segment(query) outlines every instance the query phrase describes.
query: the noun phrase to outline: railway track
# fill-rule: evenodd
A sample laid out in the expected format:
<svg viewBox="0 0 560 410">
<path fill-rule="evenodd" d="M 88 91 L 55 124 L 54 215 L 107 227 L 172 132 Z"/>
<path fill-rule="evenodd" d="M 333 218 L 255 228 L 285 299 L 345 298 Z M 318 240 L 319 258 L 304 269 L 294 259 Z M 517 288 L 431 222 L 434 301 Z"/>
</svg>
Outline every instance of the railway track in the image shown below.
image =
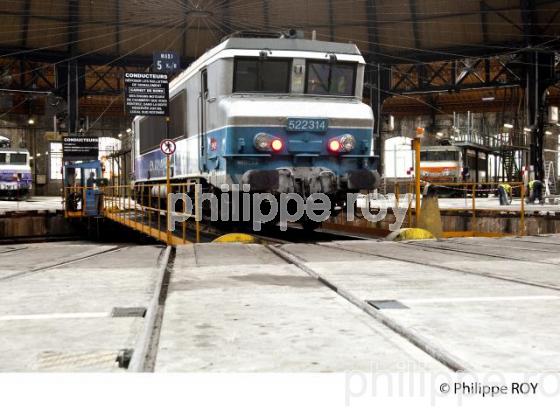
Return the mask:
<svg viewBox="0 0 560 410">
<path fill-rule="evenodd" d="M 116 245 L 108 249 L 104 249 L 100 251 L 89 251 L 83 252 L 70 258 L 66 257 L 53 262 L 49 262 L 39 265 L 32 269 L 16 272 L 6 276 L 0 277 L 0 281 L 6 281 L 40 272 L 43 271 L 67 265 L 110 253 L 117 252 L 128 245 Z"/>
<path fill-rule="evenodd" d="M 371 317 L 401 336 L 414 345 L 451 370 L 457 372 L 464 372 L 470 370 L 467 365 L 463 363 L 456 357 L 442 347 L 434 344 L 414 330 L 401 325 L 381 311 L 374 308 L 365 301 L 357 298 L 350 292 L 344 289 L 327 279 L 319 273 L 311 268 L 298 256 L 286 250 L 276 246 L 267 246 L 270 250 L 286 262 L 294 265 L 308 275 L 316 279 L 323 285 L 337 294 L 366 313 Z"/>
<path fill-rule="evenodd" d="M 475 272 L 465 269 L 461 269 L 442 265 L 424 260 L 420 261 L 414 260 L 405 260 L 385 255 L 382 252 L 364 251 L 353 249 L 337 244 L 327 244 L 323 243 L 319 245 L 322 246 L 329 247 L 340 251 L 344 251 L 362 255 L 375 256 L 381 258 L 403 262 L 411 263 L 423 266 L 428 266 L 436 268 L 442 268 L 447 270 L 469 275 L 478 276 L 501 280 L 513 283 L 528 285 L 530 286 L 560 291 L 560 287 L 556 286 L 519 279 L 512 278 L 489 272 Z M 450 252 L 461 253 L 468 253 L 452 249 L 442 249 Z M 411 245 L 416 246 L 422 246 L 415 244 L 407 244 L 407 246 Z M 494 255 L 486 255 L 490 257 Z"/>
<path fill-rule="evenodd" d="M 363 311 L 374 319 L 451 370 L 457 372 L 470 370 L 467 365 L 463 363 L 455 356 L 440 346 L 434 344 L 414 330 L 403 326 L 387 315 L 371 306 L 365 301 L 358 299 L 349 292 L 325 278 L 306 264 L 304 260 L 282 248 L 280 243 L 269 243 L 264 246 L 286 263 L 296 267 L 305 274 L 315 279 L 323 286 L 329 289 Z M 134 349 L 128 370 L 132 372 L 151 372 L 155 371 L 162 324 L 164 315 L 168 288 L 173 270 L 175 255 L 175 249 L 169 246 L 162 253 L 159 266 L 156 285 L 149 305 L 146 312 L 144 327 Z"/>
</svg>

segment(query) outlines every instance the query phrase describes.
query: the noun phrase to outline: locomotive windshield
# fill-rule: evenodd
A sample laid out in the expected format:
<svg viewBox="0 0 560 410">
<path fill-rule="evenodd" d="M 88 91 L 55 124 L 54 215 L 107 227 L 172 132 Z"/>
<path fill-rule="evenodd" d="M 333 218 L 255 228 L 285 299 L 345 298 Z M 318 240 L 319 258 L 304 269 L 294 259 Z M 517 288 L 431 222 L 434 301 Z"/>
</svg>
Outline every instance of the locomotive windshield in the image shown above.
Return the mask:
<svg viewBox="0 0 560 410">
<path fill-rule="evenodd" d="M 356 71 L 356 64 L 348 63 L 312 62 L 308 62 L 307 69 L 306 94 L 328 95 L 349 96 L 354 95 Z"/>
<path fill-rule="evenodd" d="M 291 60 L 281 59 L 240 58 L 235 60 L 234 79 L 233 92 L 240 92 L 277 93 L 288 93 L 290 89 L 290 84 Z"/>
<path fill-rule="evenodd" d="M 16 165 L 26 165 L 27 163 L 27 154 L 15 153 L 11 153 L 10 156 L 10 163 Z"/>
<path fill-rule="evenodd" d="M 7 159 L 7 155 L 4 153 L 0 153 L 0 164 L 6 164 Z"/>
<path fill-rule="evenodd" d="M 459 151 L 424 151 L 420 153 L 421 157 L 421 161 L 459 161 Z"/>
</svg>

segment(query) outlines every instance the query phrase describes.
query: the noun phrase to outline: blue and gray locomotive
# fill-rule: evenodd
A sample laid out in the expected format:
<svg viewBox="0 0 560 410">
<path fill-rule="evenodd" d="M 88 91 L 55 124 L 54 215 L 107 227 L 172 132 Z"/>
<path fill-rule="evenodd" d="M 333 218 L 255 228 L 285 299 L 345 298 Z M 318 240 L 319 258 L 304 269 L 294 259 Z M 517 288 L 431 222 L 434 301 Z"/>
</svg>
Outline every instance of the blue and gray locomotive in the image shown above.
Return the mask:
<svg viewBox="0 0 560 410">
<path fill-rule="evenodd" d="M 313 193 L 324 193 L 331 199 L 332 209 L 337 211 L 345 207 L 346 193 L 375 189 L 381 180 L 376 170 L 378 160 L 373 151 L 373 116 L 371 108 L 362 102 L 365 62 L 356 45 L 284 37 L 260 38 L 233 35 L 203 55 L 170 84 L 170 120 L 168 125 L 163 117 L 136 117 L 133 122 L 133 148 L 136 190 L 151 182 L 160 182 L 165 179 L 166 163 L 158 145 L 167 135 L 176 142 L 177 149 L 171 159 L 171 175 L 174 182 L 198 179 L 210 190 L 227 186 L 248 184 L 251 192 L 278 195 L 282 193 L 297 193 L 306 198 Z"/>
</svg>

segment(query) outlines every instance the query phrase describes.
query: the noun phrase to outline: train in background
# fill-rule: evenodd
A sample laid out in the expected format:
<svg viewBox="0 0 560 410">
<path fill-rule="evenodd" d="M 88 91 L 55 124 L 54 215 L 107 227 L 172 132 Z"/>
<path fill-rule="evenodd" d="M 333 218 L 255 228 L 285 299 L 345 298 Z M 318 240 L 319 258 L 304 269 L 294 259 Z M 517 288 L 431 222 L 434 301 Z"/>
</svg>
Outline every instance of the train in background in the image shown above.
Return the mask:
<svg viewBox="0 0 560 410">
<path fill-rule="evenodd" d="M 421 179 L 425 181 L 433 183 L 482 182 L 487 182 L 488 172 L 488 153 L 486 152 L 462 146 L 450 145 L 444 145 L 440 146 L 425 146 L 421 147 L 420 157 L 421 161 L 420 170 Z"/>
<path fill-rule="evenodd" d="M 248 184 L 252 193 L 297 193 L 305 198 L 314 193 L 325 193 L 331 200 L 333 215 L 346 205 L 346 193 L 375 189 L 379 186 L 378 160 L 373 147 L 373 114 L 371 108 L 362 102 L 365 61 L 354 44 L 309 40 L 281 34 L 267 36 L 236 33 L 203 55 L 170 84 L 170 121 L 167 125 L 164 117 L 136 117 L 133 122 L 133 147 L 135 190 L 140 198 L 147 198 L 145 185 L 151 182 L 163 182 L 166 172 L 165 159 L 158 145 L 167 135 L 176 142 L 177 149 L 171 159 L 171 173 L 173 182 L 200 180 L 207 191 L 217 191 L 223 186 Z M 153 196 L 167 193 L 153 191 Z"/>
<path fill-rule="evenodd" d="M 24 149 L 5 148 L 0 148 L 0 199 L 24 199 L 30 196 L 32 187 L 32 171 L 30 165 L 30 155 L 28 150 Z"/>
</svg>

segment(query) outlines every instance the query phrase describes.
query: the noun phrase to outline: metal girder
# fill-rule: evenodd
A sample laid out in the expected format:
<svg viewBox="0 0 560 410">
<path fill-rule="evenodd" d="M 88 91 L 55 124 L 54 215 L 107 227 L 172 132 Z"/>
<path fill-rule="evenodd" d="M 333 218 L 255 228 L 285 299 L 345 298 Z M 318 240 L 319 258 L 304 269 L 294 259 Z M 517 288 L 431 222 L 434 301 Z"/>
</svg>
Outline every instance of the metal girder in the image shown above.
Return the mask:
<svg viewBox="0 0 560 410">
<path fill-rule="evenodd" d="M 334 13 L 333 0 L 328 0 L 328 11 L 329 25 L 330 41 L 334 41 L 335 39 L 335 32 Z"/>
<path fill-rule="evenodd" d="M 520 4 L 522 25 L 523 25 L 520 29 L 524 36 L 524 42 L 526 46 L 532 45 L 534 41 L 538 41 L 534 38 L 537 33 L 536 29 L 537 25 L 537 18 L 535 0 L 520 0 Z"/>
<path fill-rule="evenodd" d="M 31 0 L 25 0 L 23 7 L 23 12 L 21 18 L 21 34 L 20 45 L 24 47 L 27 46 L 28 33 L 29 29 L 29 22 L 31 6 Z"/>
<path fill-rule="evenodd" d="M 94 65 L 109 65 L 116 66 L 139 67 L 145 68 L 150 66 L 153 62 L 153 55 L 137 55 L 133 54 L 121 57 L 110 54 L 103 54 L 97 53 L 95 54 L 86 54 L 73 56 L 76 60 L 83 64 Z M 24 56 L 26 60 L 47 63 L 58 64 L 66 62 L 73 58 L 69 53 L 65 52 L 49 50 L 35 50 L 27 48 L 4 46 L 0 46 L 0 55 L 9 54 L 17 52 L 21 52 L 20 56 Z M 181 62 L 182 66 L 187 66 L 195 60 L 189 57 L 182 57 Z"/>
<path fill-rule="evenodd" d="M 379 39 L 379 34 L 377 24 L 377 0 L 368 0 L 366 4 L 366 12 L 368 35 L 368 50 L 371 57 L 373 57 L 373 61 L 375 61 L 380 50 Z"/>
<path fill-rule="evenodd" d="M 115 20 L 116 18 L 115 27 L 115 46 L 116 54 L 119 55 L 121 54 L 120 41 L 121 43 L 121 14 L 120 1 L 122 0 L 114 0 L 115 2 Z"/>
<path fill-rule="evenodd" d="M 74 55 L 78 49 L 77 44 L 79 33 L 79 0 L 69 0 L 68 5 L 68 17 L 67 22 L 68 26 L 67 30 L 68 46 L 68 52 L 70 55 Z"/>
<path fill-rule="evenodd" d="M 392 67 L 392 85 L 389 92 L 399 94 L 414 94 L 427 93 L 454 92 L 462 90 L 503 87 L 519 86 L 522 80 L 515 70 L 504 57 L 477 58 L 447 61 L 425 64 L 419 64 L 399 65 Z"/>
<path fill-rule="evenodd" d="M 410 11 L 412 28 L 414 40 L 415 48 L 420 50 L 421 46 L 420 35 L 418 22 L 417 7 L 416 0 L 409 0 L 409 7 Z"/>
<path fill-rule="evenodd" d="M 270 20 L 269 5 L 269 1 L 267 0 L 262 0 L 263 13 L 263 17 L 265 28 L 268 29 L 270 25 Z"/>
<path fill-rule="evenodd" d="M 46 73 L 48 68 L 38 63 L 26 60 L 27 59 L 13 59 L 9 67 L 9 72 L 16 78 L 11 85 L 11 88 L 15 91 L 37 91 L 41 92 L 52 91 L 55 87 L 54 82 L 50 79 Z"/>
<path fill-rule="evenodd" d="M 223 11 L 223 17 L 222 24 L 225 28 L 231 32 L 232 31 L 231 20 L 231 13 L 230 0 L 225 0 L 223 3 L 222 7 Z"/>
<path fill-rule="evenodd" d="M 106 95 L 115 94 L 113 95 L 118 95 L 122 93 L 121 82 L 120 78 L 117 84 L 116 88 L 111 84 L 107 80 L 107 76 L 114 71 L 121 71 L 121 77 L 124 76 L 124 69 L 119 67 L 111 67 L 103 72 L 99 72 L 94 66 L 86 66 L 86 73 L 92 73 L 96 78 L 95 82 L 84 90 L 84 95 L 97 95 L 101 94 Z M 103 83 L 107 87 L 100 89 L 96 89 L 96 85 Z"/>
<path fill-rule="evenodd" d="M 187 54 L 187 30 L 188 26 L 187 21 L 187 16 L 189 4 L 189 0 L 182 0 L 182 4 L 185 11 L 184 12 L 182 28 L 182 37 L 181 46 L 182 56 L 186 56 Z"/>
<path fill-rule="evenodd" d="M 488 8 L 485 1 L 481 0 L 480 3 L 480 9 L 481 29 L 483 41 L 484 43 L 488 43 L 489 42 L 489 38 L 487 16 Z"/>
</svg>

